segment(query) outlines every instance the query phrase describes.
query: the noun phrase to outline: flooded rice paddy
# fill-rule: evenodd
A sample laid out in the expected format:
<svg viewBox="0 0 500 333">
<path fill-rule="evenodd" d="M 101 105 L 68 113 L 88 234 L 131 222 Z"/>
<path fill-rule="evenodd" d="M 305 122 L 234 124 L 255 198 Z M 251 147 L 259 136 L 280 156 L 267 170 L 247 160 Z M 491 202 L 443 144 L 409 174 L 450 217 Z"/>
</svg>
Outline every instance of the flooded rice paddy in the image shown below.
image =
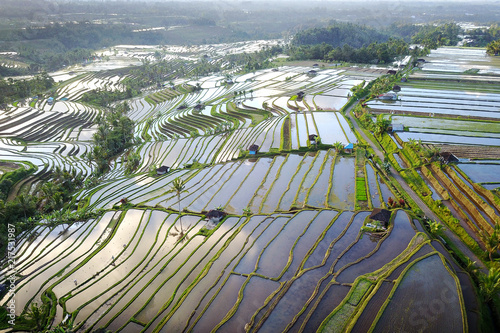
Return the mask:
<svg viewBox="0 0 500 333">
<path fill-rule="evenodd" d="M 18 243 L 20 281 L 17 286 L 16 313 L 20 314 L 34 302 L 41 303 L 43 294 L 54 297 L 54 326 L 70 315 L 76 331 L 91 332 L 101 328 L 119 332 L 244 331 L 276 331 L 315 332 L 333 311 L 344 311 L 357 277 L 377 272 L 381 279 L 399 279 L 394 296 L 401 299 L 400 292 L 416 276 L 411 269 L 434 270 L 450 282 L 454 275 L 444 273 L 447 266 L 433 260 L 413 263 L 422 256 L 407 255 L 411 262 L 399 262 L 397 258 L 427 237 L 416 232 L 412 217 L 402 210 L 393 210 L 389 229 L 382 233 L 361 233 L 371 211 L 356 211 L 356 154 L 337 153 L 330 145 L 358 142 L 341 110 L 347 102 L 351 87 L 374 79 L 378 74 L 352 76 L 344 69 L 321 70 L 316 77 L 306 75 L 310 68 L 286 66 L 235 76 L 230 84 L 221 73 L 173 82 L 176 87 L 153 89 L 130 101 L 136 143 L 129 149 L 141 155 L 138 168 L 130 174 L 125 173 L 125 155 L 112 160 L 109 172 L 74 196 L 89 211 L 97 212 L 95 218 L 69 226 L 37 226 L 33 238 L 25 234 Z M 120 46 L 103 51 L 111 60 L 93 62 L 67 73 L 54 73 L 54 77 L 64 81 L 58 87 L 58 100 L 50 105 L 46 100 L 27 102 L 0 112 L 0 160 L 31 162 L 38 168 L 34 176 L 50 175 L 57 167 L 82 174 L 83 180 L 90 180 L 97 164 L 87 157 L 102 110 L 80 103 L 83 93 L 96 89 L 123 90 L 122 77 L 102 70 L 132 65 L 152 57 L 156 49 L 173 61 L 188 61 L 186 71 L 193 67 L 197 52 L 207 52 L 214 58 L 228 52 L 245 52 L 274 42 L 258 41 L 230 45 L 149 47 Z M 403 88 L 400 101 L 393 104 L 370 102 L 371 108 L 467 116 L 496 118 L 497 93 L 456 94 L 452 91 L 427 91 L 417 88 Z M 463 119 L 426 122 L 419 118 L 402 115 L 396 120 L 411 129 L 399 135 L 405 141 L 415 137 L 430 142 L 475 141 L 479 145 L 496 145 L 500 131 L 494 124 L 478 123 L 473 134 L 465 134 Z M 370 207 L 383 207 L 392 193 L 373 165 L 365 164 Z M 459 166 L 474 182 L 499 182 L 488 177 L 498 173 L 493 163 L 474 170 L 475 163 L 464 163 Z M 221 223 L 210 223 L 204 214 L 218 207 L 228 215 Z M 311 134 L 318 135 L 325 147 L 318 149 L 308 141 Z M 171 187 L 175 178 L 184 181 L 184 189 L 178 193 Z M 171 168 L 166 175 L 157 175 L 155 171 L 161 165 Z M 259 145 L 257 156 L 248 155 L 250 145 Z M 298 91 L 306 91 L 303 101 L 296 98 Z M 201 89 L 182 94 L 197 83 Z M 453 304 L 450 315 L 461 311 Z M 369 312 L 373 322 L 378 310 Z M 385 301 L 387 294 L 375 294 Z M 368 300 L 360 296 L 359 305 Z"/>
</svg>

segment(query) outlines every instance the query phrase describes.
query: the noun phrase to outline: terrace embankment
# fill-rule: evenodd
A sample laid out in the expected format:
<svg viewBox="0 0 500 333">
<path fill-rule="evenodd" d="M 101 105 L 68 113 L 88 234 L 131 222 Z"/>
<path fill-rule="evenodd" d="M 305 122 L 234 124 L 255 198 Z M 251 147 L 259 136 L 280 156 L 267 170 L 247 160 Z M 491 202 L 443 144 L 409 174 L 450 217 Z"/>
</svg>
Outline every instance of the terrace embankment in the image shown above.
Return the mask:
<svg viewBox="0 0 500 333">
<path fill-rule="evenodd" d="M 453 153 L 456 157 L 460 158 L 481 159 L 500 159 L 500 147 L 489 146 L 467 145 L 458 145 L 438 144 L 434 145 L 426 144 L 423 146 L 427 149 L 434 147 L 439 148 L 441 152 L 448 152 Z"/>
<path fill-rule="evenodd" d="M 498 118 L 479 116 L 474 116 L 470 115 L 464 116 L 464 115 L 444 113 L 442 114 L 438 113 L 434 113 L 432 108 L 429 108 L 429 117 L 432 113 L 433 118 L 461 119 L 470 119 L 475 120 L 473 119 L 484 121 L 498 121 Z M 402 110 L 389 108 L 379 109 L 371 105 L 368 111 L 372 114 L 382 114 L 403 115 L 407 115 L 422 116 L 428 114 L 426 113 L 406 110 Z"/>
</svg>

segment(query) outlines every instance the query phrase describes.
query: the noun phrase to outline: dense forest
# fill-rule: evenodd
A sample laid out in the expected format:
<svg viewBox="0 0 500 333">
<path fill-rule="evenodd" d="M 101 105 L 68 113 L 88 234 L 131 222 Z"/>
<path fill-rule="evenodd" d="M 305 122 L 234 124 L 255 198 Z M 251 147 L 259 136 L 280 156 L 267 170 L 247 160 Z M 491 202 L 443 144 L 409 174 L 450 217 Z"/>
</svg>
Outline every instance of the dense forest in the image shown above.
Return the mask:
<svg viewBox="0 0 500 333">
<path fill-rule="evenodd" d="M 357 25 L 350 23 L 342 23 L 336 22 L 329 26 L 324 28 L 316 28 L 304 30 L 295 35 L 292 40 L 292 44 L 297 46 L 304 45 L 312 45 L 325 43 L 333 47 L 341 47 L 347 44 L 355 48 L 359 48 L 370 43 L 384 42 L 389 39 L 389 35 L 370 27 Z"/>
<path fill-rule="evenodd" d="M 297 60 L 308 59 L 318 59 L 328 61 L 338 61 L 360 63 L 390 63 L 396 58 L 411 54 L 416 56 L 427 54 L 429 50 L 445 45 L 456 45 L 459 40 L 458 34 L 462 31 L 456 23 L 449 23 L 441 25 L 425 25 L 421 26 L 411 25 L 393 25 L 380 31 L 369 27 L 346 23 L 335 23 L 327 28 L 317 28 L 305 30 L 299 33 L 293 38 L 289 52 L 292 58 Z M 409 42 L 422 45 L 422 48 L 411 48 Z"/>
</svg>

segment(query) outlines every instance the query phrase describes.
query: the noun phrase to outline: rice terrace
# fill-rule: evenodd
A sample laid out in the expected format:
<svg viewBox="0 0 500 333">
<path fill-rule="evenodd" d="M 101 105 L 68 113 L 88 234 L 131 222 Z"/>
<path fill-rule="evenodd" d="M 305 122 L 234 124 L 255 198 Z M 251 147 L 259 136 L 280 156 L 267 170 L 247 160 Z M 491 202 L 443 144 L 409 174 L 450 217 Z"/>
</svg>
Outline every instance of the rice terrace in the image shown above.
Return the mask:
<svg viewBox="0 0 500 333">
<path fill-rule="evenodd" d="M 0 261 L 0 332 L 495 332 L 500 326 L 500 108 L 500 60 L 489 51 L 500 43 L 473 48 L 470 40 L 480 32 L 457 25 L 423 25 L 412 32 L 414 45 L 392 38 L 360 46 L 309 45 L 300 41 L 330 31 L 356 29 L 360 35 L 377 35 L 367 27 L 334 22 L 333 27 L 304 30 L 293 37 L 193 43 L 154 43 L 157 38 L 175 33 L 207 38 L 196 24 L 191 22 L 163 28 L 135 26 L 131 36 L 142 34 L 153 40 L 142 44 L 133 42 L 74 52 L 75 61 L 62 66 L 41 59 L 38 66 L 20 51 L 0 50 L 2 77 L 0 111 L 0 245 L 6 254 Z M 455 46 L 457 31 L 469 33 L 468 45 Z M 229 40 L 235 37 L 219 26 L 206 25 Z M 43 29 L 80 29 L 79 24 L 68 23 Z M 435 30 L 447 36 L 428 42 Z M 390 56 L 379 49 L 400 50 Z"/>
</svg>

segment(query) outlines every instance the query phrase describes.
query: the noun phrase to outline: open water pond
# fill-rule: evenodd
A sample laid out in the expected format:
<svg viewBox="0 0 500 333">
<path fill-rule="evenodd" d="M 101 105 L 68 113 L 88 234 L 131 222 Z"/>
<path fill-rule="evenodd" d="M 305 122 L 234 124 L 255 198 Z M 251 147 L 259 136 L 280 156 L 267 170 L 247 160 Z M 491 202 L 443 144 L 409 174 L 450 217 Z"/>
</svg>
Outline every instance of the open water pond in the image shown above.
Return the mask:
<svg viewBox="0 0 500 333">
<path fill-rule="evenodd" d="M 336 160 L 331 181 L 331 186 L 328 201 L 328 205 L 331 207 L 343 210 L 354 210 L 355 194 L 355 181 L 354 177 L 355 163 L 355 159 L 348 157 L 342 157 Z"/>
</svg>

